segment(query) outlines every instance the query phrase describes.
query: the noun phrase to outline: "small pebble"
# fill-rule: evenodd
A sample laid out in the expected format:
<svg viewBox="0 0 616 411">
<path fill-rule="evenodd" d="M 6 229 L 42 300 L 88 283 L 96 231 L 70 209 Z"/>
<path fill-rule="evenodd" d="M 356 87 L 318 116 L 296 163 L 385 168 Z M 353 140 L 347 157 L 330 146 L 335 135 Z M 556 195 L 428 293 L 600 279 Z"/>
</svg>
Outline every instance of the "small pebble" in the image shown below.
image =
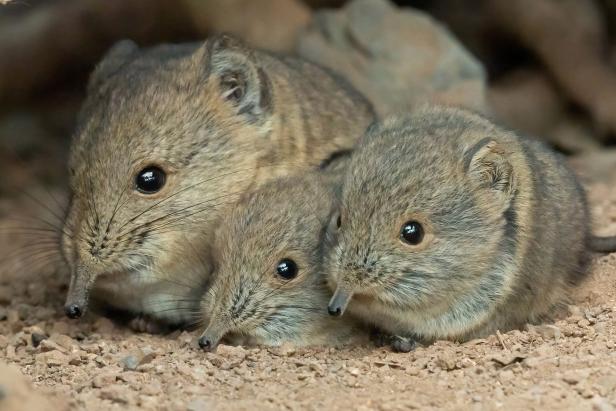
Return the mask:
<svg viewBox="0 0 616 411">
<path fill-rule="evenodd" d="M 451 353 L 444 353 L 437 358 L 436 363 L 437 366 L 446 371 L 450 371 L 455 369 L 456 367 L 456 356 Z"/>
<path fill-rule="evenodd" d="M 121 360 L 125 370 L 134 370 L 138 367 L 139 363 L 139 361 L 134 355 L 130 355 L 125 357 Z"/>
<path fill-rule="evenodd" d="M 573 372 L 568 372 L 563 375 L 562 380 L 571 385 L 574 385 L 579 383 L 581 378 L 580 377 L 577 373 Z"/>
<path fill-rule="evenodd" d="M 545 325 L 531 326 L 529 327 L 529 331 L 533 331 L 537 333 L 542 337 L 547 340 L 548 339 L 554 339 L 558 341 L 562 334 L 560 330 L 557 326 L 549 324 L 543 324 Z"/>
<path fill-rule="evenodd" d="M 54 351 L 43 352 L 36 355 L 36 361 L 40 363 L 51 367 L 54 366 L 60 366 L 67 365 L 69 361 L 69 357 L 61 352 L 57 350 L 52 350 Z"/>
<path fill-rule="evenodd" d="M 115 326 L 113 322 L 107 318 L 103 317 L 98 317 L 100 318 L 97 318 L 93 325 L 93 329 L 102 334 L 110 334 L 114 332 L 116 327 Z"/>
<path fill-rule="evenodd" d="M 8 286 L 0 286 L 0 304 L 8 304 L 11 302 L 13 295 L 13 290 Z"/>
<path fill-rule="evenodd" d="M 114 372 L 105 372 L 95 376 L 92 380 L 92 387 L 97 388 L 101 388 L 108 385 L 115 383 L 117 379 L 118 375 L 118 373 Z"/>
<path fill-rule="evenodd" d="M 583 327 L 587 327 L 591 324 L 590 323 L 587 319 L 583 319 L 577 322 L 578 326 Z"/>
<path fill-rule="evenodd" d="M 232 359 L 237 360 L 243 360 L 247 356 L 247 352 L 242 346 L 219 345 L 216 352 L 219 355 L 223 357 Z"/>
<path fill-rule="evenodd" d="M 64 348 L 55 342 L 49 339 L 45 338 L 39 342 L 39 347 L 38 347 L 41 352 L 60 351 L 65 351 Z"/>
<path fill-rule="evenodd" d="M 37 333 L 32 333 L 31 336 L 31 340 L 33 347 L 38 347 L 41 342 L 46 339 L 47 339 L 47 336 L 43 334 Z"/>
<path fill-rule="evenodd" d="M 349 368 L 349 373 L 354 376 L 359 376 L 361 372 L 360 371 L 358 368 L 351 368 L 350 370 Z"/>
<path fill-rule="evenodd" d="M 20 320 L 18 311 L 14 310 L 8 310 L 7 313 L 7 320 L 9 323 L 10 324 L 17 324 Z"/>
<path fill-rule="evenodd" d="M 17 305 L 17 311 L 20 320 L 25 320 L 31 317 L 31 314 L 33 310 L 33 306 L 26 304 L 21 304 Z"/>
<path fill-rule="evenodd" d="M 70 332 L 70 326 L 65 320 L 61 320 L 53 323 L 51 331 L 51 334 L 69 334 Z"/>
<path fill-rule="evenodd" d="M 53 334 L 50 336 L 50 340 L 54 342 L 66 350 L 69 351 L 73 350 L 76 347 L 75 342 L 72 338 L 67 335 L 61 334 Z"/>
</svg>

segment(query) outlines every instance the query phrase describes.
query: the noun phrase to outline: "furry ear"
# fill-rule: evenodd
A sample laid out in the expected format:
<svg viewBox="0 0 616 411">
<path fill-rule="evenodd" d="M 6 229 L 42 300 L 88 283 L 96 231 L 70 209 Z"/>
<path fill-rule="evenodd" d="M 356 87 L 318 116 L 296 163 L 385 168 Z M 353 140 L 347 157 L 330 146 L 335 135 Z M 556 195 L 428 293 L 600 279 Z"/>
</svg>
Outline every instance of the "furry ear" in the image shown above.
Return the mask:
<svg viewBox="0 0 616 411">
<path fill-rule="evenodd" d="M 113 45 L 107 52 L 101 61 L 96 67 L 89 80 L 88 89 L 92 90 L 98 87 L 107 79 L 117 72 L 123 65 L 132 60 L 132 58 L 138 53 L 138 47 L 136 43 L 131 40 L 121 40 Z"/>
<path fill-rule="evenodd" d="M 469 175 L 479 186 L 492 191 L 508 203 L 512 196 L 515 189 L 513 168 L 507 157 L 504 149 L 495 141 L 489 138 L 484 138 L 468 150 L 465 154 L 465 164 L 466 170 Z"/>
<path fill-rule="evenodd" d="M 207 64 L 207 77 L 216 77 L 219 83 L 221 92 L 221 98 L 231 102 L 237 109 L 238 114 L 245 115 L 256 121 L 271 110 L 271 83 L 265 72 L 255 61 L 251 50 L 240 41 L 228 35 L 219 35 L 207 40 L 204 45 Z"/>
<path fill-rule="evenodd" d="M 376 119 L 371 123 L 369 124 L 364 133 L 365 134 L 367 135 L 372 134 L 376 134 L 380 131 L 381 127 L 381 122 L 377 119 Z"/>
</svg>

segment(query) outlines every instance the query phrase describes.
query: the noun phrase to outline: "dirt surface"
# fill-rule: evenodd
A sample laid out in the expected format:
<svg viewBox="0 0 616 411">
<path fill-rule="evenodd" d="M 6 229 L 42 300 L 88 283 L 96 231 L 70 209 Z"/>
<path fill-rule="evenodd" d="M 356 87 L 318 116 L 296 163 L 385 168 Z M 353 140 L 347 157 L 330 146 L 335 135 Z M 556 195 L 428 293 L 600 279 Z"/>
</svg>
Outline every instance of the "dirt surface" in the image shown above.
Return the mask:
<svg viewBox="0 0 616 411">
<path fill-rule="evenodd" d="M 541 409 L 612 410 L 616 408 L 616 254 L 595 257 L 590 280 L 576 292 L 568 313 L 559 321 L 521 331 L 512 331 L 462 344 L 440 342 L 408 354 L 398 354 L 371 346 L 342 349 L 302 349 L 285 346 L 277 348 L 249 348 L 220 346 L 216 354 L 206 354 L 195 348 L 195 334 L 183 332 L 162 337 L 136 333 L 115 326 L 107 319 L 90 316 L 78 322 L 64 319 L 61 309 L 66 290 L 65 281 L 52 268 L 52 260 L 27 257 L 17 232 L 7 230 L 0 232 L 0 249 L 11 261 L 0 277 L 0 363 L 8 363 L 10 368 L 0 365 L 0 410 L 25 409 L 76 409 L 99 410 L 126 409 L 222 410 L 233 409 L 358 409 L 362 410 L 431 409 Z M 616 160 L 607 161 L 610 178 L 589 180 L 589 196 L 595 219 L 595 231 L 605 234 L 616 233 Z M 11 226 L 27 200 L 4 200 L 0 204 L 0 213 Z M 593 170 L 600 162 L 591 156 L 575 162 L 579 168 L 606 175 L 605 169 Z M 45 241 L 33 242 L 31 236 L 22 242 L 45 245 Z"/>
</svg>

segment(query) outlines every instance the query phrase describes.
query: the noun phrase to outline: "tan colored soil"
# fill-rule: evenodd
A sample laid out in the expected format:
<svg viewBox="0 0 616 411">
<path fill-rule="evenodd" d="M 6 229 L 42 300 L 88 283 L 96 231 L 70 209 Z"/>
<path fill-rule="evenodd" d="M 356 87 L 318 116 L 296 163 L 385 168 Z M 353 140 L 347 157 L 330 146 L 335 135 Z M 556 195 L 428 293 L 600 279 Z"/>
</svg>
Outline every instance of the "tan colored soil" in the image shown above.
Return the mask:
<svg viewBox="0 0 616 411">
<path fill-rule="evenodd" d="M 28 276 L 36 262 L 24 257 L 23 265 L 12 264 L 10 270 L 4 269 L 0 281 L 0 362 L 12 364 L 15 368 L 0 367 L 0 410 L 25 409 L 80 409 L 95 410 L 128 409 L 220 410 L 235 409 L 356 409 L 365 410 L 428 409 L 515 410 L 540 409 L 613 410 L 616 406 L 616 254 L 596 257 L 591 279 L 575 295 L 567 317 L 557 322 L 523 331 L 513 331 L 462 344 L 440 342 L 408 354 L 397 354 L 372 347 L 341 349 L 248 348 L 221 346 L 216 354 L 205 354 L 194 347 L 194 334 L 178 333 L 165 337 L 137 334 L 116 327 L 106 319 L 92 317 L 76 322 L 65 319 L 61 312 L 65 290 L 64 281 L 52 272 Z M 589 197 L 596 217 L 595 230 L 603 234 L 616 233 L 616 159 L 608 168 L 612 171 L 609 181 L 594 180 L 589 186 Z M 12 219 L 23 204 L 2 199 L 0 211 Z M 1 234 L 0 249 L 4 255 L 19 244 L 14 235 Z M 38 335 L 49 336 L 35 348 L 32 342 Z M 578 162 L 583 167 L 596 164 L 591 157 Z M 26 376 L 22 381 L 16 368 Z"/>
</svg>

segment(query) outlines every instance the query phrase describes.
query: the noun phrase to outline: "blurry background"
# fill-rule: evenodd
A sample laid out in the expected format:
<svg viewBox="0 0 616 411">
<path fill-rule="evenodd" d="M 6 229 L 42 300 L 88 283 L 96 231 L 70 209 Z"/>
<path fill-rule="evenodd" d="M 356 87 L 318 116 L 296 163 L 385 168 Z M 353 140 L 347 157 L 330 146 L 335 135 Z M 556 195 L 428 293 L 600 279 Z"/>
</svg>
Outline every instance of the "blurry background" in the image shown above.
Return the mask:
<svg viewBox="0 0 616 411">
<path fill-rule="evenodd" d="M 458 104 L 484 111 L 509 126 L 545 140 L 567 154 L 593 154 L 593 164 L 608 164 L 597 173 L 614 172 L 610 147 L 616 143 L 616 0 L 423 0 L 390 2 L 383 0 L 115 0 L 0 0 L 0 198 L 6 199 L 6 194 L 36 183 L 50 184 L 64 181 L 66 151 L 89 73 L 113 42 L 129 37 L 143 47 L 157 43 L 200 40 L 215 32 L 230 32 L 261 48 L 298 54 L 340 71 L 372 100 L 380 114 L 412 108 L 414 104 L 427 100 Z M 6 211 L 4 200 L 0 201 L 0 214 Z"/>
</svg>

